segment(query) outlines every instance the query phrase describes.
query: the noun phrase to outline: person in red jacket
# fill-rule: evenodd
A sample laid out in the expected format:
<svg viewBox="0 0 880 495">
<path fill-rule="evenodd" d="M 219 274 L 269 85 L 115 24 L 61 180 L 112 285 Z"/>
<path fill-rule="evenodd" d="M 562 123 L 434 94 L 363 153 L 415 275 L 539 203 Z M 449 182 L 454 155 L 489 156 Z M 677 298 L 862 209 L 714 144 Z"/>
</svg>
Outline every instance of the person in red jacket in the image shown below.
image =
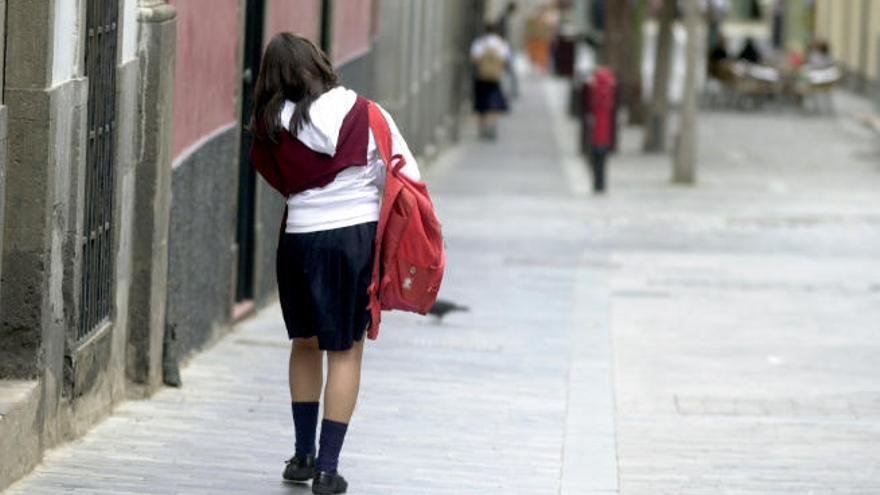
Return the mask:
<svg viewBox="0 0 880 495">
<path fill-rule="evenodd" d="M 604 193 L 606 185 L 606 167 L 607 155 L 614 149 L 616 142 L 617 82 L 612 70 L 604 66 L 600 66 L 595 71 L 585 88 L 585 96 L 584 101 L 588 124 L 585 129 L 588 135 L 590 161 L 593 178 L 594 191 L 598 193 Z"/>
<path fill-rule="evenodd" d="M 276 267 L 280 303 L 288 335 L 292 342 L 288 373 L 296 441 L 294 456 L 288 460 L 283 475 L 284 480 L 299 482 L 311 480 L 313 494 L 345 493 L 348 483 L 337 471 L 339 455 L 358 395 L 365 329 L 371 324 L 368 306 L 376 233 L 385 168 L 369 124 L 369 101 L 341 85 L 327 56 L 309 40 L 289 33 L 276 34 L 266 48 L 255 90 L 251 132 L 255 135 L 250 155 L 255 169 L 286 199 L 285 214 L 277 251 Z M 420 175 L 415 160 L 390 115 L 379 107 L 390 127 L 393 155 L 400 154 L 407 161 L 401 172 L 417 181 Z M 323 386 L 324 406 L 318 450 L 315 445 L 319 405 Z M 323 384 L 323 355 L 326 351 L 328 364 L 327 383 Z"/>
</svg>

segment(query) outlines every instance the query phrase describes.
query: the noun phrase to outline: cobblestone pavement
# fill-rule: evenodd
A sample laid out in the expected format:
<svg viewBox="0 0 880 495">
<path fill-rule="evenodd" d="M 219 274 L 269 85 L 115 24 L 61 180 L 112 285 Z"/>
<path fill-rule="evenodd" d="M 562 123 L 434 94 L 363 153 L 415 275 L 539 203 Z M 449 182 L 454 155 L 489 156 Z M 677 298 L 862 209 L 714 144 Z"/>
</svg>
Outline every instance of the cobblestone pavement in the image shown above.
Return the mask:
<svg viewBox="0 0 880 495">
<path fill-rule="evenodd" d="M 695 187 L 670 186 L 668 157 L 638 154 L 638 132 L 625 131 L 622 152 L 611 160 L 610 195 L 597 198 L 587 193 L 585 170 L 574 150 L 574 126 L 563 116 L 564 86 L 524 78 L 525 98 L 503 124 L 498 144 L 477 143 L 468 137 L 431 167 L 428 176 L 448 237 L 449 267 L 442 296 L 470 306 L 470 312 L 450 314 L 442 324 L 410 314 L 388 314 L 379 341 L 368 346 L 362 393 L 340 466 L 357 494 L 780 494 L 880 494 L 880 248 L 880 145 L 849 119 L 844 98 L 836 117 L 812 117 L 777 110 L 763 113 L 707 113 L 701 116 L 700 183 Z M 280 470 L 293 445 L 285 383 L 287 344 L 277 307 L 264 310 L 183 369 L 184 388 L 160 390 L 151 400 L 125 403 L 86 437 L 50 452 L 41 467 L 7 493 L 307 493 L 307 488 L 280 484 Z"/>
</svg>

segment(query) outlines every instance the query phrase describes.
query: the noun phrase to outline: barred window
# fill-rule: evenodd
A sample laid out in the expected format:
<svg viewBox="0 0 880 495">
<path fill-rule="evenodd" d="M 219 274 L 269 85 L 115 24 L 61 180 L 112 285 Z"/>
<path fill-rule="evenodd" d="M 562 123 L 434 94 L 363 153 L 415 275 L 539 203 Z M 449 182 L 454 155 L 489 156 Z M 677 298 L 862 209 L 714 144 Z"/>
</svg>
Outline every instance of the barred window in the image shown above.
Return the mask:
<svg viewBox="0 0 880 495">
<path fill-rule="evenodd" d="M 88 79 L 88 128 L 87 159 L 85 175 L 84 217 L 82 243 L 82 276 L 80 306 L 80 321 L 77 337 L 83 339 L 89 335 L 110 317 L 113 300 L 111 294 L 113 275 L 113 215 L 114 179 L 113 175 L 114 153 L 117 30 L 118 0 L 87 0 L 87 35 L 85 39 L 85 74 Z"/>
</svg>

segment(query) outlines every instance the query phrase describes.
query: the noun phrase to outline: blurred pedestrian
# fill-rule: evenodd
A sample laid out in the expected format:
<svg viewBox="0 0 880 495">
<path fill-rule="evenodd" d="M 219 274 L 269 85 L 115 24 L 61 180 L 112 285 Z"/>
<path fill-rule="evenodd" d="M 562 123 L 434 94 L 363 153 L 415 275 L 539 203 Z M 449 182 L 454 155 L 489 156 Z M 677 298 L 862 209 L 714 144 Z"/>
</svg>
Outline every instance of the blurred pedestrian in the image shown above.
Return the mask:
<svg viewBox="0 0 880 495">
<path fill-rule="evenodd" d="M 496 22 L 500 36 L 506 41 L 510 49 L 510 55 L 508 59 L 507 70 L 507 76 L 510 86 L 510 94 L 511 98 L 515 99 L 519 96 L 518 77 L 516 70 L 516 53 L 512 37 L 511 25 L 518 8 L 516 2 L 510 1 Z"/>
<path fill-rule="evenodd" d="M 831 55 L 830 45 L 826 40 L 816 39 L 811 44 L 809 53 L 806 62 L 810 69 L 824 69 L 835 65 L 835 61 Z"/>
<path fill-rule="evenodd" d="M 500 113 L 507 111 L 508 105 L 500 84 L 502 78 L 506 72 L 510 57 L 510 47 L 498 34 L 497 24 L 491 23 L 485 26 L 485 33 L 474 41 L 471 46 L 470 53 L 471 60 L 474 66 L 474 109 L 479 117 L 479 132 L 481 138 L 492 140 L 497 139 L 497 118 Z"/>
<path fill-rule="evenodd" d="M 797 40 L 792 40 L 787 45 L 785 53 L 785 61 L 786 67 L 790 70 L 799 70 L 807 61 L 807 54 L 805 54 L 805 50 L 802 43 Z"/>
<path fill-rule="evenodd" d="M 616 141 L 616 117 L 618 105 L 618 84 L 613 72 L 608 66 L 600 66 L 595 71 L 585 87 L 584 103 L 587 120 L 584 132 L 589 134 L 589 158 L 593 179 L 593 188 L 595 193 L 604 193 L 606 188 L 606 168 L 607 156 L 614 148 Z"/>
<path fill-rule="evenodd" d="M 718 38 L 717 42 L 711 49 L 709 53 L 709 58 L 710 62 L 718 62 L 727 60 L 729 56 L 727 40 L 725 36 L 721 33 Z"/>
<path fill-rule="evenodd" d="M 729 55 L 726 38 L 721 32 L 716 43 L 709 52 L 708 57 L 708 62 L 707 67 L 708 71 L 708 75 L 712 78 L 720 80 L 724 78 L 726 71 L 726 65 L 729 61 Z"/>
<path fill-rule="evenodd" d="M 706 10 L 706 14 L 708 26 L 708 45 L 711 49 L 717 46 L 721 40 L 722 35 L 721 30 L 722 24 L 730 9 L 729 0 L 704 0 L 704 7 Z"/>
<path fill-rule="evenodd" d="M 550 23 L 551 19 L 551 15 L 548 11 L 548 7 L 542 6 L 533 10 L 526 19 L 525 33 L 527 52 L 532 66 L 540 73 L 546 73 L 548 69 L 550 54 L 550 46 L 552 35 Z"/>
<path fill-rule="evenodd" d="M 312 493 L 321 494 L 345 493 L 348 482 L 337 472 L 339 456 L 358 395 L 365 330 L 370 323 L 368 287 L 371 281 L 375 237 L 380 210 L 380 190 L 386 170 L 369 129 L 368 100 L 342 86 L 328 57 L 308 39 L 284 32 L 272 38 L 265 51 L 255 89 L 255 108 L 249 129 L 256 135 L 251 152 L 252 163 L 265 179 L 286 198 L 286 210 L 277 251 L 276 268 L 280 302 L 287 333 L 292 342 L 289 364 L 289 381 L 296 442 L 294 455 L 289 459 L 283 473 L 284 480 L 299 482 L 312 480 Z M 394 154 L 401 154 L 407 161 L 401 172 L 415 179 L 420 178 L 416 162 L 391 117 L 382 110 L 391 128 Z M 315 443 L 322 387 L 324 410 L 317 450 Z M 328 366 L 326 385 L 323 379 L 323 356 L 326 351 Z"/>
<path fill-rule="evenodd" d="M 753 37 L 747 37 L 743 47 L 739 54 L 738 59 L 755 64 L 761 64 L 763 60 L 763 56 L 759 48 L 757 43 Z"/>
</svg>

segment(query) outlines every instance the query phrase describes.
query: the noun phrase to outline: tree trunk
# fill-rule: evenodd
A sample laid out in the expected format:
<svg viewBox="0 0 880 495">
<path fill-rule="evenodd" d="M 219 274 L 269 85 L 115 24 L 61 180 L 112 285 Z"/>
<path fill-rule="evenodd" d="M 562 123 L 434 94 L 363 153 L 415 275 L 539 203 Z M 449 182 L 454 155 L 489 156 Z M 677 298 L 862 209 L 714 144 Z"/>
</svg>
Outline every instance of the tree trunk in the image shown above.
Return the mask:
<svg viewBox="0 0 880 495">
<path fill-rule="evenodd" d="M 622 104 L 627 109 L 630 124 L 640 123 L 644 117 L 644 105 L 642 99 L 641 81 L 642 23 L 644 8 L 644 0 L 613 0 L 607 2 L 605 34 L 606 38 L 605 63 L 612 68 L 619 80 L 622 97 Z"/>
<path fill-rule="evenodd" d="M 697 90 L 696 86 L 697 70 L 700 62 L 699 21 L 700 23 L 699 0 L 685 0 L 685 22 L 687 34 L 687 59 L 681 115 L 681 127 L 678 139 L 673 171 L 673 181 L 677 183 L 690 184 L 694 183 L 696 174 L 695 167 L 697 147 L 696 125 L 697 113 Z"/>
<path fill-rule="evenodd" d="M 627 35 L 630 31 L 629 27 L 630 17 L 630 2 L 627 0 L 618 0 L 614 1 L 606 2 L 605 37 L 605 58 L 604 62 L 615 72 L 618 77 L 622 76 L 625 63 L 627 56 L 627 45 L 626 41 Z"/>
<path fill-rule="evenodd" d="M 652 85 L 653 91 L 652 98 L 645 124 L 645 138 L 643 148 L 645 152 L 661 152 L 665 150 L 667 121 L 669 105 L 669 88 L 671 69 L 674 54 L 673 29 L 676 13 L 676 0 L 664 0 L 659 16 L 655 56 L 655 66 Z"/>
<path fill-rule="evenodd" d="M 643 40 L 643 30 L 645 7 L 645 0 L 627 0 L 630 5 L 630 20 L 627 40 L 627 55 L 624 80 L 625 84 L 626 106 L 630 125 L 641 125 L 645 122 L 646 108 L 643 98 L 642 82 Z"/>
</svg>

